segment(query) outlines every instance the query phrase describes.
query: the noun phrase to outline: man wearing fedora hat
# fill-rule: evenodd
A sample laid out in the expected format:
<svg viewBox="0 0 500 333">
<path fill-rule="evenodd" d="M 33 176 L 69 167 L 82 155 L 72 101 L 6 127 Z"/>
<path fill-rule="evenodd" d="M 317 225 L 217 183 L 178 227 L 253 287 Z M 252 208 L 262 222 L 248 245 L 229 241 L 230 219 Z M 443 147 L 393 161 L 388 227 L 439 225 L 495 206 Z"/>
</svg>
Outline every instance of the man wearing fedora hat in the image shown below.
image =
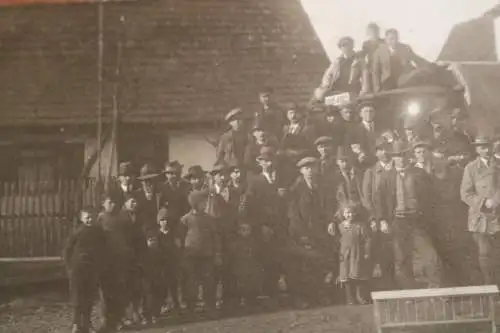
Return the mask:
<svg viewBox="0 0 500 333">
<path fill-rule="evenodd" d="M 288 184 L 278 163 L 275 149 L 271 147 L 263 147 L 257 160 L 262 172 L 250 178 L 247 189 L 241 200 L 239 211 L 240 219 L 248 222 L 253 226 L 256 234 L 257 241 L 262 252 L 260 256 L 260 261 L 264 270 L 264 284 L 263 288 L 266 295 L 273 298 L 278 296 L 278 283 L 281 271 L 279 256 L 279 252 L 284 242 L 284 238 L 286 234 L 287 220 L 287 190 Z"/>
<path fill-rule="evenodd" d="M 134 167 L 132 163 L 127 161 L 128 162 L 122 162 L 119 164 L 117 181 L 112 183 L 110 187 L 110 191 L 114 192 L 117 198 L 119 207 L 123 204 L 126 198 L 132 195 L 137 189 L 136 176 L 134 171 Z"/>
<path fill-rule="evenodd" d="M 480 268 L 483 275 L 483 283 L 487 284 L 498 283 L 500 276 L 497 271 L 498 263 L 497 259 L 500 253 L 499 238 L 500 225 L 499 221 L 500 211 L 500 168 L 492 157 L 492 146 L 490 138 L 482 136 L 478 136 L 473 143 L 475 147 L 478 157 L 466 166 L 464 172 L 460 190 L 462 201 L 466 203 L 469 207 L 468 220 L 468 229 L 472 234 L 473 238 L 476 243 L 478 250 Z"/>
<path fill-rule="evenodd" d="M 158 211 L 163 205 L 161 195 L 160 177 L 161 173 L 156 167 L 149 163 L 145 163 L 140 170 L 140 174 L 137 179 L 141 182 L 141 186 L 137 191 L 137 195 L 136 195 L 138 207 L 137 208 L 137 217 L 143 228 L 146 233 L 152 229 L 156 229 L 157 226 L 156 219 Z"/>
<path fill-rule="evenodd" d="M 235 108 L 228 112 L 225 117 L 225 121 L 230 125 L 231 129 L 225 133 L 220 137 L 216 151 L 216 163 L 223 163 L 227 165 L 237 163 L 242 164 L 244 161 L 244 156 L 246 147 L 249 141 L 248 133 L 244 130 L 243 121 L 243 110 L 240 108 Z"/>
<path fill-rule="evenodd" d="M 164 172 L 166 180 L 161 187 L 161 197 L 160 201 L 161 205 L 169 208 L 172 212 L 173 227 L 174 231 L 181 217 L 189 212 L 190 208 L 187 198 L 191 189 L 190 184 L 185 180 L 181 176 L 183 166 L 177 161 L 170 161 L 165 164 Z"/>
<path fill-rule="evenodd" d="M 405 142 L 399 141 L 394 144 L 392 154 L 395 167 L 381 175 L 379 186 L 378 195 L 375 201 L 376 205 L 376 217 L 379 222 L 379 230 L 383 233 L 389 234 L 392 239 L 396 272 L 396 279 L 401 287 L 409 289 L 416 287 L 413 268 L 414 252 L 418 253 L 427 274 L 428 287 L 433 288 L 440 286 L 440 270 L 438 258 L 431 235 L 433 231 L 432 218 L 432 195 L 429 175 L 423 170 L 409 164 L 407 146 Z"/>
<path fill-rule="evenodd" d="M 332 241 L 326 231 L 329 225 L 335 218 L 336 209 L 335 184 L 321 179 L 318 172 L 319 160 L 314 157 L 304 157 L 296 164 L 302 174 L 290 189 L 289 214 L 289 234 L 294 245 L 300 249 L 306 249 L 292 254 L 287 274 L 291 293 L 298 306 L 302 307 L 316 302 L 325 296 L 324 283 L 324 278 L 334 267 L 334 263 L 330 259 L 335 250 L 332 246 Z"/>
<path fill-rule="evenodd" d="M 187 174 L 186 173 L 185 178 L 191 185 L 191 190 L 196 190 L 201 191 L 199 190 L 207 189 L 208 185 L 207 182 L 206 171 L 199 165 L 194 165 L 190 167 L 189 168 Z"/>
<path fill-rule="evenodd" d="M 420 140 L 413 144 L 412 148 L 415 161 L 414 166 L 423 170 L 430 175 L 434 174 L 433 173 L 433 167 L 431 150 L 431 146 L 429 142 Z"/>
</svg>

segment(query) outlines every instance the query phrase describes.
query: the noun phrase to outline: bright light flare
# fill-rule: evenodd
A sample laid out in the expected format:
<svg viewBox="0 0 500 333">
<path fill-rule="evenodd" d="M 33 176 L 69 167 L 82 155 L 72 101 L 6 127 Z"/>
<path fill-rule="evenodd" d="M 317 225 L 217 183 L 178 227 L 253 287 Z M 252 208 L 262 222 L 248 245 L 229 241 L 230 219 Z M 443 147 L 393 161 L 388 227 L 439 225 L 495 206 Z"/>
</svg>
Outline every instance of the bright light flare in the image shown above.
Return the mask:
<svg viewBox="0 0 500 333">
<path fill-rule="evenodd" d="M 408 105 L 407 112 L 408 115 L 413 117 L 418 116 L 421 112 L 421 108 L 420 104 L 416 102 L 413 102 Z"/>
</svg>

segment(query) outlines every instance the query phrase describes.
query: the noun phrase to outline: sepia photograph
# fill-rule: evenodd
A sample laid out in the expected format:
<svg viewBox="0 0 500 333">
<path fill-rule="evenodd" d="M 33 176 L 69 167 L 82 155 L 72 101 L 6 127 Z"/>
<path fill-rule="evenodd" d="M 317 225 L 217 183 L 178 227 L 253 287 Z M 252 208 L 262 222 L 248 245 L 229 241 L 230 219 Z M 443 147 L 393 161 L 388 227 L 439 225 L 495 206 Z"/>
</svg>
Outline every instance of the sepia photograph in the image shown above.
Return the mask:
<svg viewBox="0 0 500 333">
<path fill-rule="evenodd" d="M 0 0 L 0 333 L 421 333 L 499 333 L 500 239 L 500 0 Z"/>
</svg>

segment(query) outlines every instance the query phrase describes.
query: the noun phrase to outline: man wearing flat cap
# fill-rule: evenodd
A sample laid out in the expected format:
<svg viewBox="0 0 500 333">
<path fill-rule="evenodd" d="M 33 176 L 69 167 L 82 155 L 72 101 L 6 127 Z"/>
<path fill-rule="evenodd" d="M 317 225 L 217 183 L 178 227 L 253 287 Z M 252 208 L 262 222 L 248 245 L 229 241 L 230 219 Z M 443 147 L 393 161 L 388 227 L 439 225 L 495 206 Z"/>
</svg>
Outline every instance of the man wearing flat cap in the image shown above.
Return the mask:
<svg viewBox="0 0 500 333">
<path fill-rule="evenodd" d="M 279 145 L 278 140 L 271 134 L 266 130 L 264 125 L 260 122 L 255 122 L 252 131 L 252 138 L 246 148 L 244 160 L 245 160 L 245 165 L 251 173 L 257 173 L 261 171 L 257 164 L 256 159 L 260 153 L 260 149 L 265 146 L 272 147 L 278 149 Z"/>
<path fill-rule="evenodd" d="M 249 141 L 248 133 L 244 130 L 243 121 L 243 110 L 240 108 L 230 110 L 225 117 L 225 121 L 230 125 L 231 129 L 222 135 L 219 140 L 216 152 L 216 162 L 228 165 L 233 164 L 243 164 L 246 147 Z"/>
<path fill-rule="evenodd" d="M 321 136 L 314 142 L 317 150 L 319 154 L 318 169 L 319 177 L 324 180 L 332 178 L 335 174 L 337 170 L 336 158 L 335 153 L 337 146 L 335 146 L 332 138 L 327 136 Z"/>
<path fill-rule="evenodd" d="M 335 59 L 325 72 L 323 75 L 320 86 L 315 90 L 315 99 L 322 101 L 329 93 L 334 92 L 338 93 L 349 92 L 357 95 L 361 88 L 361 79 L 363 64 L 363 59 L 357 56 L 356 52 L 354 50 L 354 40 L 350 37 L 341 37 L 337 45 L 340 51 L 341 55 Z"/>
<path fill-rule="evenodd" d="M 363 184 L 362 188 L 363 196 L 363 205 L 368 212 L 372 222 L 372 228 L 374 231 L 373 247 L 374 251 L 373 256 L 373 263 L 379 265 L 383 284 L 385 288 L 392 289 L 394 282 L 394 267 L 392 241 L 388 235 L 379 231 L 379 222 L 376 218 L 376 214 L 375 210 L 381 176 L 393 168 L 391 153 L 391 146 L 383 137 L 379 137 L 375 143 L 375 154 L 377 161 L 373 167 L 366 169 L 363 179 Z"/>
<path fill-rule="evenodd" d="M 260 107 L 255 113 L 254 117 L 254 121 L 260 125 L 264 131 L 277 138 L 281 135 L 281 130 L 285 123 L 285 117 L 282 110 L 277 106 L 273 99 L 273 95 L 274 91 L 271 87 L 263 87 L 259 93 L 259 97 Z"/>
<path fill-rule="evenodd" d="M 490 138 L 483 136 L 478 136 L 473 143 L 475 147 L 478 157 L 466 166 L 464 172 L 460 190 L 462 201 L 466 203 L 469 207 L 468 220 L 468 230 L 470 231 L 478 249 L 479 263 L 483 278 L 482 284 L 498 284 L 500 276 L 498 271 L 498 260 L 500 253 L 499 249 L 500 225 L 499 221 L 500 211 L 500 169 L 498 165 L 492 157 L 492 144 Z"/>
<path fill-rule="evenodd" d="M 337 188 L 336 192 L 338 204 L 341 205 L 350 201 L 361 203 L 362 201 L 362 190 L 363 174 L 361 170 L 355 166 L 354 155 L 350 148 L 342 146 L 338 148 L 336 157 L 338 169 L 336 177 L 337 181 Z"/>
<path fill-rule="evenodd" d="M 286 233 L 287 223 L 287 192 L 288 184 L 278 164 L 275 148 L 269 147 L 263 147 L 257 160 L 261 170 L 259 174 L 255 175 L 249 179 L 248 187 L 242 198 L 239 211 L 240 218 L 252 225 L 256 235 L 259 246 L 262 250 L 260 261 L 264 269 L 264 284 L 263 288 L 266 295 L 274 298 L 278 296 L 278 282 L 280 278 L 281 270 L 281 264 L 279 253 L 283 244 Z"/>
<path fill-rule="evenodd" d="M 334 265 L 330 259 L 335 249 L 331 246 L 332 242 L 327 232 L 328 226 L 334 219 L 336 211 L 335 187 L 333 183 L 321 180 L 318 173 L 319 160 L 314 157 L 304 157 L 297 164 L 301 175 L 298 180 L 290 189 L 289 214 L 290 225 L 289 234 L 293 243 L 298 250 L 294 251 L 288 265 L 289 288 L 296 304 L 301 307 L 309 305 L 325 296 L 324 283 L 324 277 L 330 272 Z"/>
<path fill-rule="evenodd" d="M 376 207 L 376 218 L 379 222 L 379 231 L 388 235 L 392 238 L 396 277 L 396 282 L 404 289 L 410 289 L 415 288 L 415 277 L 413 269 L 414 253 L 418 254 L 426 273 L 426 281 L 429 288 L 438 288 L 441 282 L 439 259 L 437 255 L 433 241 L 432 233 L 434 229 L 432 217 L 432 191 L 429 175 L 423 170 L 410 165 L 408 159 L 409 149 L 404 141 L 396 141 L 392 153 L 394 168 L 382 174 L 379 183 L 378 195 L 375 201 Z"/>
</svg>

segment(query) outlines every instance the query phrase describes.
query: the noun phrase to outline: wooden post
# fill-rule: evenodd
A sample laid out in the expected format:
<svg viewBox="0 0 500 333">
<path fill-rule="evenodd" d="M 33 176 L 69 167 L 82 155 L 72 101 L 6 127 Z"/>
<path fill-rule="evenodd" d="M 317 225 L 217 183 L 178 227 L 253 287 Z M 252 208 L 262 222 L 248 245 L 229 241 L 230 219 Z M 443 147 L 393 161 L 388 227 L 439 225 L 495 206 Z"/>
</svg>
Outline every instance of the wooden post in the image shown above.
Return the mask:
<svg viewBox="0 0 500 333">
<path fill-rule="evenodd" d="M 98 154 L 97 159 L 97 168 L 98 166 L 97 176 L 98 182 L 101 182 L 101 168 L 102 164 L 101 157 L 101 152 L 102 138 L 101 140 L 102 132 L 102 110 L 103 88 L 103 27 L 104 15 L 103 0 L 98 2 L 98 37 L 97 35 L 98 41 L 97 78 L 98 87 L 97 102 L 97 148 Z"/>
</svg>

